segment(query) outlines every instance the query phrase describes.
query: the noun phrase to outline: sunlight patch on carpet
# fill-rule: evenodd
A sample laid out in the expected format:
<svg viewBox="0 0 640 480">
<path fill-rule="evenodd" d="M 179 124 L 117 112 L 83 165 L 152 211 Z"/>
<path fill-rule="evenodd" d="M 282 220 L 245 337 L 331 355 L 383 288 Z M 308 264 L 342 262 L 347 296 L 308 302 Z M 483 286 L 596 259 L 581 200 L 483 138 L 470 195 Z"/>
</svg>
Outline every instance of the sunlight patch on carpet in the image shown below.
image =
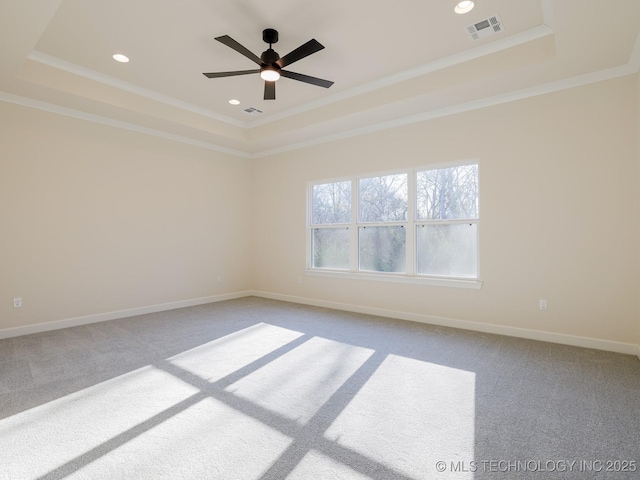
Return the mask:
<svg viewBox="0 0 640 480">
<path fill-rule="evenodd" d="M 310 451 L 287 477 L 287 480 L 327 479 L 336 480 L 370 480 L 370 477 L 355 471 L 347 465 L 315 451 Z"/>
<path fill-rule="evenodd" d="M 391 466 L 411 478 L 428 478 L 439 474 L 436 468 L 437 461 L 468 461 L 474 459 L 475 411 L 475 373 L 394 355 L 389 355 L 326 432 L 325 437 L 385 465 Z M 455 479 L 473 479 L 473 473 L 458 472 Z"/>
<path fill-rule="evenodd" d="M 276 326 L 260 323 L 209 342 L 169 358 L 169 362 L 182 369 L 188 371 L 209 382 L 215 382 L 294 340 L 303 335 L 303 333 Z"/>
<path fill-rule="evenodd" d="M 71 479 L 102 478 L 103 472 L 109 472 L 110 478 L 128 478 L 142 480 L 153 480 L 165 478 L 197 478 L 258 480 L 290 443 L 290 438 L 257 420 L 240 412 L 213 398 L 207 398 L 178 413 L 152 429 L 147 431 L 84 467 L 67 478 Z"/>
<path fill-rule="evenodd" d="M 163 371 L 147 366 L 20 413 L 0 421 L 0 451 L 13 451 L 11 458 L 3 460 L 1 478 L 37 478 L 67 463 L 109 440 L 197 393 L 198 389 Z"/>
<path fill-rule="evenodd" d="M 295 420 L 303 426 L 318 410 L 354 373 L 375 351 L 369 349 L 350 345 L 318 337 L 314 337 L 254 372 L 229 386 L 226 390 L 240 397 L 286 417 Z"/>
</svg>

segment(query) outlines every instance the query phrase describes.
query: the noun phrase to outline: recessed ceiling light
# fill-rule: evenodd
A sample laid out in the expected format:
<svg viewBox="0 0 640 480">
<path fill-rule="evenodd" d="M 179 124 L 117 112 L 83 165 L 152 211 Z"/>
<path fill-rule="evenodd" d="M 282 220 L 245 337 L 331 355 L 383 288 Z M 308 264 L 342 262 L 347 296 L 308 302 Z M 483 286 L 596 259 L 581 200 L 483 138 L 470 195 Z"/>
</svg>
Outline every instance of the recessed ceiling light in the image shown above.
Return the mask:
<svg viewBox="0 0 640 480">
<path fill-rule="evenodd" d="M 236 99 L 230 99 L 228 103 L 232 105 L 239 105 L 240 103 L 240 101 Z"/>
<path fill-rule="evenodd" d="M 129 58 L 127 56 L 118 53 L 113 55 L 113 59 L 117 61 L 122 63 L 126 63 L 129 62 Z"/>
<path fill-rule="evenodd" d="M 470 0 L 465 0 L 459 2 L 454 9 L 455 13 L 460 14 L 464 14 L 470 12 L 474 7 L 474 2 Z"/>
</svg>

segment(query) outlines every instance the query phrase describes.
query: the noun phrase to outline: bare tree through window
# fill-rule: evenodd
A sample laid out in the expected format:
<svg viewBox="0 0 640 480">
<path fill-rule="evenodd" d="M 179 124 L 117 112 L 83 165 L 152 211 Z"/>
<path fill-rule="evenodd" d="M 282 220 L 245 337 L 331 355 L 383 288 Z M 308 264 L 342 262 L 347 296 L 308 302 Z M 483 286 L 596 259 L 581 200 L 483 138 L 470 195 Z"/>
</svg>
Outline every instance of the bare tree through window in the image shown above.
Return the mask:
<svg viewBox="0 0 640 480">
<path fill-rule="evenodd" d="M 465 277 L 475 277 L 477 273 L 477 230 L 478 208 L 478 165 L 474 164 L 446 168 L 418 171 L 416 175 L 417 219 L 427 221 L 417 226 L 416 236 L 417 274 Z"/>
<path fill-rule="evenodd" d="M 465 278 L 478 278 L 478 164 L 474 163 L 441 168 L 418 169 L 409 178 L 410 172 L 356 178 L 332 182 L 312 184 L 309 197 L 311 202 L 310 230 L 311 268 L 390 273 L 397 274 Z"/>
<path fill-rule="evenodd" d="M 312 191 L 312 224 L 316 226 L 312 232 L 312 264 L 314 268 L 349 269 L 350 264 L 349 253 L 349 232 L 348 225 L 351 221 L 351 180 L 314 185 Z M 337 227 L 341 224 L 345 224 L 347 226 Z"/>
<path fill-rule="evenodd" d="M 408 213 L 408 191 L 407 174 L 396 174 L 361 179 L 359 183 L 359 219 L 361 223 L 372 222 L 372 226 L 363 226 L 358 229 L 359 249 L 359 265 L 361 270 L 385 272 L 404 272 L 406 268 L 406 225 L 380 225 L 380 223 L 399 222 L 406 222 Z"/>
</svg>

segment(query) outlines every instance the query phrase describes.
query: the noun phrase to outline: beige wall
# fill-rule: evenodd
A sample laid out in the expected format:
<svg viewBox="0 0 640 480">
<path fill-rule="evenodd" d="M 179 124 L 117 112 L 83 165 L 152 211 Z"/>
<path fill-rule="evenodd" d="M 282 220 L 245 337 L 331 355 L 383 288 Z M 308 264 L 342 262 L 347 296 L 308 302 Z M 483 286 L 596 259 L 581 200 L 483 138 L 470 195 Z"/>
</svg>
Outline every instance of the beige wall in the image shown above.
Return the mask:
<svg viewBox="0 0 640 480">
<path fill-rule="evenodd" d="M 255 289 L 281 295 L 624 342 L 640 341 L 639 282 L 640 256 L 640 144 L 640 78 L 628 77 L 250 161 L 161 139 L 0 102 L 0 330 L 39 323 Z M 481 177 L 481 291 L 305 276 L 305 190 L 307 181 L 432 164 L 478 157 Z M 10 299 L 21 296 L 25 307 L 14 310 Z M 537 310 L 540 297 L 549 300 L 548 312 Z"/>
<path fill-rule="evenodd" d="M 249 224 L 246 219 L 253 198 L 247 184 L 251 168 L 250 161 L 149 136 L 0 102 L 0 329 L 179 301 L 245 290 L 250 287 L 249 240 Z M 23 297 L 24 306 L 18 310 L 13 308 L 12 297 Z"/>
<path fill-rule="evenodd" d="M 636 97 L 638 86 L 634 75 L 623 78 L 358 137 L 256 160 L 254 170 L 255 217 L 254 274 L 256 290 L 317 300 L 386 309 L 630 343 L 638 334 L 638 266 L 639 262 L 638 161 L 636 153 L 636 103 L 628 100 Z M 477 157 L 480 162 L 481 215 L 480 266 L 484 286 L 480 291 L 305 276 L 300 286 L 295 280 L 305 272 L 305 190 L 307 181 L 454 161 Z M 546 297 L 550 310 L 539 312 L 538 300 Z"/>
</svg>

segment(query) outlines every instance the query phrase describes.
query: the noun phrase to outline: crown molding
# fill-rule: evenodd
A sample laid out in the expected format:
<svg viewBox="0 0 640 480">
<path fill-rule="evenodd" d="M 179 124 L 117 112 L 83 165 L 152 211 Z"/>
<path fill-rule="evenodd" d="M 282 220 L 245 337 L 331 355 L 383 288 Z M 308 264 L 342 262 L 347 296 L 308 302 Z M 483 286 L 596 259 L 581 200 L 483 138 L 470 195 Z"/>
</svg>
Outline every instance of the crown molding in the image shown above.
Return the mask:
<svg viewBox="0 0 640 480">
<path fill-rule="evenodd" d="M 66 116 L 162 138 L 248 159 L 257 159 L 331 142 L 390 129 L 511 102 L 622 77 L 639 73 L 640 66 L 634 63 L 561 80 L 533 87 L 417 114 L 398 118 L 341 132 L 252 153 L 220 146 L 213 143 L 200 141 L 150 128 L 48 103 L 0 91 L 0 101 L 3 101 Z M 631 58 L 635 61 L 640 60 L 640 35 Z"/>
<path fill-rule="evenodd" d="M 169 140 L 243 158 L 252 158 L 252 154 L 238 150 L 220 146 L 212 143 L 197 140 L 130 123 L 61 106 L 5 92 L 0 91 L 0 101 L 11 103 L 60 115 L 127 130 Z"/>
<path fill-rule="evenodd" d="M 333 94 L 318 100 L 275 114 L 263 119 L 259 119 L 248 123 L 249 128 L 261 126 L 295 115 L 380 89 L 417 77 L 441 70 L 470 61 L 555 34 L 547 25 L 541 25 L 510 36 L 501 38 L 492 42 L 442 58 L 414 68 L 399 72 L 383 78 Z"/>
<path fill-rule="evenodd" d="M 41 52 L 34 51 L 29 54 L 28 59 L 75 75 L 149 99 L 174 107 L 178 108 L 238 127 L 246 129 L 248 124 L 192 104 L 115 78 Z"/>
<path fill-rule="evenodd" d="M 174 98 L 115 78 L 38 51 L 34 51 L 29 54 L 28 59 L 78 76 L 146 98 L 242 128 L 248 129 L 267 124 L 356 96 L 390 86 L 400 82 L 424 75 L 520 45 L 554 34 L 552 29 L 544 24 L 516 34 L 418 66 L 323 98 L 270 116 L 264 119 L 260 119 L 249 122 L 243 122 Z"/>
<path fill-rule="evenodd" d="M 568 78 L 533 87 L 413 115 L 398 118 L 325 136 L 315 138 L 253 153 L 220 146 L 214 143 L 200 141 L 127 122 L 112 119 L 0 91 L 0 101 L 12 103 L 71 117 L 183 143 L 243 158 L 256 159 L 357 136 L 470 111 L 524 99 L 630 75 L 637 74 L 640 70 L 640 35 L 639 33 L 627 64 L 600 71 Z M 363 88 L 381 88 L 382 83 L 394 80 L 388 77 L 378 82 L 372 82 Z M 548 35 L 550 31 L 547 27 L 537 29 L 537 35 Z M 408 72 L 403 72 L 397 75 L 413 75 L 417 70 L 427 68 L 423 66 Z M 307 104 L 299 109 L 315 108 Z M 352 89 L 349 97 L 354 94 Z"/>
<path fill-rule="evenodd" d="M 413 124 L 448 116 L 512 102 L 559 91 L 609 80 L 637 73 L 638 69 L 628 65 L 624 65 L 600 71 L 569 78 L 533 87 L 447 107 L 378 123 L 309 140 L 290 144 L 285 146 L 254 153 L 251 158 L 258 158 L 270 156 L 308 147 L 381 131 L 402 126 Z"/>
</svg>

